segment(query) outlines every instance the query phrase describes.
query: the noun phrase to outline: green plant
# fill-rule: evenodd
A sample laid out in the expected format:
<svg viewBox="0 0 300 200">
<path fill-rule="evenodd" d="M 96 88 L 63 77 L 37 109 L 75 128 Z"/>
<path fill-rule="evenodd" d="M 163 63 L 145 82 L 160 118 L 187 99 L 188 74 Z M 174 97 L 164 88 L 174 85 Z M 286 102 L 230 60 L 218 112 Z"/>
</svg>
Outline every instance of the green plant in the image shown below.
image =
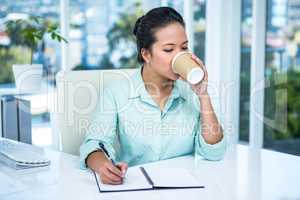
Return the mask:
<svg viewBox="0 0 300 200">
<path fill-rule="evenodd" d="M 5 49 L 7 48 L 0 48 L 0 84 L 11 83 L 15 82 L 14 81 L 13 72 L 12 73 L 12 68 L 11 66 L 15 63 L 23 64 L 27 62 L 30 57 L 29 52 L 27 47 L 16 46 L 12 46 L 12 47 Z"/>
<path fill-rule="evenodd" d="M 274 69 L 271 74 L 266 78 L 269 83 L 270 81 L 270 87 L 265 88 L 265 117 L 269 118 L 274 120 L 276 128 L 265 125 L 265 138 L 268 144 L 274 142 L 272 141 L 300 138 L 300 126 L 299 122 L 300 110 L 300 97 L 299 93 L 300 87 L 300 72 L 291 69 L 286 72 L 277 72 L 276 73 Z M 282 112 L 281 108 L 286 108 L 286 112 Z M 276 111 L 278 112 L 276 115 Z M 280 112 L 277 111 L 280 110 Z"/>
<path fill-rule="evenodd" d="M 63 41 L 67 43 L 67 40 L 58 33 L 58 24 L 52 22 L 48 20 L 38 16 L 29 16 L 29 17 L 25 19 L 9 20 L 5 23 L 5 30 L 11 40 L 11 44 L 14 45 L 18 46 L 19 45 L 28 47 L 30 50 L 30 64 L 32 64 L 33 58 L 33 53 L 36 49 L 38 45 L 43 39 L 45 35 L 46 34 L 50 34 L 51 38 L 59 42 Z"/>
<path fill-rule="evenodd" d="M 138 1 L 132 5 L 124 12 L 120 13 L 118 20 L 114 23 L 107 33 L 106 37 L 108 41 L 108 50 L 102 57 L 99 64 L 99 68 L 112 68 L 116 67 L 125 68 L 135 68 L 139 66 L 139 64 L 137 61 L 137 57 L 136 44 L 135 37 L 132 32 L 136 21 L 139 17 L 143 15 L 143 11 L 141 5 L 142 4 Z M 117 65 L 111 58 L 114 53 L 122 55 L 117 61 Z M 126 50 L 127 54 L 123 54 Z"/>
</svg>

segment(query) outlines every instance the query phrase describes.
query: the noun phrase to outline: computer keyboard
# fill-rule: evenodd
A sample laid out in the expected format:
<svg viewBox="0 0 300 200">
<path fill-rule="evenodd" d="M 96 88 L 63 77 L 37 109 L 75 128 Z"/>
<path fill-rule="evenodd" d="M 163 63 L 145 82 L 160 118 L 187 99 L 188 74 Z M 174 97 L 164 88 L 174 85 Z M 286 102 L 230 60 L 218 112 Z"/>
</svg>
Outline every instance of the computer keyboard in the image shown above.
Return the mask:
<svg viewBox="0 0 300 200">
<path fill-rule="evenodd" d="M 0 138 L 0 162 L 1 162 L 16 169 L 21 169 L 46 166 L 50 165 L 50 160 L 46 158 L 44 152 L 42 148 L 27 144 L 14 141 L 3 138 Z"/>
</svg>

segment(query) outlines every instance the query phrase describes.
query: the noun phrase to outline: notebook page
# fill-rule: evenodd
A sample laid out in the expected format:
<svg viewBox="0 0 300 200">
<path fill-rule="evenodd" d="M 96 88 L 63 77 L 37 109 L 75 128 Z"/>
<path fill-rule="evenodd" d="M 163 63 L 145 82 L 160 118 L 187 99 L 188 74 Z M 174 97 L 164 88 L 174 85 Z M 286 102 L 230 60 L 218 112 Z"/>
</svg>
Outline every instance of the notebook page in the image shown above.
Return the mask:
<svg viewBox="0 0 300 200">
<path fill-rule="evenodd" d="M 113 185 L 103 184 L 101 181 L 99 176 L 97 175 L 98 182 L 100 189 L 101 192 L 116 191 L 122 191 L 135 190 L 148 189 L 152 189 L 152 185 L 149 184 L 147 180 L 144 176 L 141 170 L 137 167 L 129 167 L 127 171 L 123 184 L 119 185 Z"/>
<path fill-rule="evenodd" d="M 153 182 L 155 187 L 172 187 L 176 188 L 189 187 L 199 187 L 203 186 L 188 170 L 180 168 L 172 168 L 152 167 L 144 167 L 144 168 L 149 176 Z"/>
</svg>

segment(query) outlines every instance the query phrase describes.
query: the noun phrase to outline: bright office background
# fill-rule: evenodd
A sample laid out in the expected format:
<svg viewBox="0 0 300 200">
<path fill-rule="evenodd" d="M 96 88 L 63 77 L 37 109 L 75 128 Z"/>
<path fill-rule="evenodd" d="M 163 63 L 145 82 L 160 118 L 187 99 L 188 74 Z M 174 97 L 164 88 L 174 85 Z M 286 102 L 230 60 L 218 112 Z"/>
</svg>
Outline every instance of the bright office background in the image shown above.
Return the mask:
<svg viewBox="0 0 300 200">
<path fill-rule="evenodd" d="M 265 55 L 264 76 L 268 85 L 264 90 L 264 106 L 263 147 L 291 154 L 300 155 L 300 52 L 299 48 L 300 42 L 300 0 L 267 0 L 265 24 Z M 69 52 L 68 67 L 73 70 L 115 69 L 124 68 L 134 68 L 139 67 L 136 58 L 136 51 L 135 40 L 132 31 L 136 19 L 151 7 L 166 5 L 174 8 L 185 16 L 185 2 L 181 0 L 154 0 L 150 1 L 142 0 L 114 0 L 108 1 L 100 0 L 96 1 L 90 0 L 68 0 L 68 20 L 69 26 L 68 45 Z M 7 35 L 4 31 L 4 21 L 11 19 L 23 18 L 32 14 L 40 16 L 58 24 L 61 23 L 61 9 L 59 0 L 30 0 L 22 1 L 0 0 L 0 90 L 8 90 L 14 87 L 13 75 L 11 66 L 15 63 L 29 63 L 29 57 L 28 48 L 18 42 L 14 35 Z M 48 94 L 55 85 L 55 75 L 61 69 L 62 57 L 62 51 L 61 44 L 52 41 L 48 38 L 44 38 L 43 42 L 34 54 L 34 62 L 44 64 L 44 79 L 45 89 L 40 95 L 33 95 L 31 98 L 32 108 L 45 108 L 32 111 L 33 133 L 33 143 L 40 145 L 49 145 L 51 141 L 51 134 L 50 115 L 47 106 L 43 106 L 42 96 Z M 251 58 L 253 19 L 252 0 L 241 0 L 240 27 L 239 72 L 240 83 L 239 88 L 239 103 L 238 107 L 239 113 L 239 141 L 244 144 L 249 142 L 250 89 L 251 71 Z M 193 14 L 192 24 L 193 30 L 191 42 L 193 50 L 201 59 L 205 60 L 206 32 L 206 25 L 207 19 L 206 12 L 208 0 L 193 0 L 191 6 Z"/>
</svg>

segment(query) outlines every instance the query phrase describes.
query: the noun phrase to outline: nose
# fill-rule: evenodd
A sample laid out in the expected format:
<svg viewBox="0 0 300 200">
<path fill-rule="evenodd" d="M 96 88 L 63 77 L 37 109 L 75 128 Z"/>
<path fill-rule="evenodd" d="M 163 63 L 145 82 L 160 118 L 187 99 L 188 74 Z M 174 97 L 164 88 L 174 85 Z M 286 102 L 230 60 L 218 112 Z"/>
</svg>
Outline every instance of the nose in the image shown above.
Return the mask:
<svg viewBox="0 0 300 200">
<path fill-rule="evenodd" d="M 177 49 L 174 51 L 173 58 L 179 53 L 183 52 L 187 52 L 187 50 Z"/>
<path fill-rule="evenodd" d="M 175 55 L 181 52 L 185 52 L 185 50 L 179 49 L 175 51 Z"/>
<path fill-rule="evenodd" d="M 173 56 L 172 54 L 172 59 L 174 59 L 174 57 L 179 53 L 184 51 L 181 49 L 177 49 L 179 50 L 175 50 Z"/>
</svg>

